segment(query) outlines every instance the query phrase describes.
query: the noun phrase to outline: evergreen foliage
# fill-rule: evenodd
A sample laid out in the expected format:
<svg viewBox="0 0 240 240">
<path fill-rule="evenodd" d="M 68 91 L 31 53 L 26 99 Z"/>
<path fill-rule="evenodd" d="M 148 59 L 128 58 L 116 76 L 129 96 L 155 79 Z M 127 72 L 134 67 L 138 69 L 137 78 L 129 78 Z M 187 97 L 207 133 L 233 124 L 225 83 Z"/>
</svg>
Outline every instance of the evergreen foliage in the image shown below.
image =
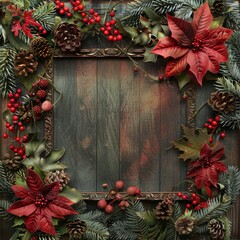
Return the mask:
<svg viewBox="0 0 240 240">
<path fill-rule="evenodd" d="M 237 167 L 231 165 L 227 167 L 227 169 L 226 173 L 220 175 L 219 182 L 224 185 L 225 189 L 224 189 L 226 194 L 231 197 L 231 200 L 235 202 L 236 198 L 240 193 L 240 173 Z"/>
<path fill-rule="evenodd" d="M 6 97 L 7 93 L 12 92 L 14 92 L 16 89 L 16 79 L 14 69 L 14 62 L 16 53 L 15 49 L 11 46 L 7 44 L 0 46 L 0 92 L 1 90 L 3 96 Z"/>
<path fill-rule="evenodd" d="M 10 207 L 11 203 L 7 200 L 5 200 L 1 199 L 0 202 L 0 216 L 7 220 L 11 220 L 15 217 L 13 215 L 9 214 L 6 210 Z"/>
<path fill-rule="evenodd" d="M 219 196 L 208 200 L 208 207 L 200 210 L 193 214 L 193 216 L 198 224 L 200 225 L 205 223 L 212 219 L 222 215 L 226 214 L 229 209 L 231 206 L 231 202 L 232 200 L 230 196 L 228 196 L 224 195 L 223 197 Z"/>
<path fill-rule="evenodd" d="M 225 0 L 225 3 L 229 10 L 225 15 L 226 15 L 225 22 L 226 27 L 231 29 L 240 30 L 240 20 L 239 7 L 239 3 L 238 1 L 230 0 Z"/>
<path fill-rule="evenodd" d="M 44 3 L 38 6 L 33 13 L 33 15 L 34 19 L 40 23 L 47 31 L 51 31 L 52 30 L 55 23 L 55 13 L 56 15 L 55 4 L 52 2 L 44 2 Z"/>
</svg>

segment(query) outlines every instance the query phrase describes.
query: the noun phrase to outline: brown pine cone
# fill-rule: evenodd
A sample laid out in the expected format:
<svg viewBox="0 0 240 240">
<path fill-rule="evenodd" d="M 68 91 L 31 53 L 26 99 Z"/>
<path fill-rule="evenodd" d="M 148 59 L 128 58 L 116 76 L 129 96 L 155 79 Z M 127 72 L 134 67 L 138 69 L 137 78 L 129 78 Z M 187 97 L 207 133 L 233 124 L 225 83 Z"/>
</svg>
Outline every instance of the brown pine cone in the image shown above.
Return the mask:
<svg viewBox="0 0 240 240">
<path fill-rule="evenodd" d="M 60 185 L 60 190 L 61 190 L 67 185 L 70 180 L 70 179 L 68 174 L 63 171 L 65 170 L 57 170 L 54 172 L 49 172 L 45 178 L 45 183 L 50 184 L 50 183 L 57 182 L 58 181 Z"/>
<path fill-rule="evenodd" d="M 183 217 L 179 217 L 175 223 L 175 228 L 179 235 L 186 235 L 190 234 L 193 230 L 194 226 L 194 219 L 191 217 L 185 216 L 181 216 Z"/>
<path fill-rule="evenodd" d="M 224 225 L 221 221 L 216 219 L 212 219 L 208 224 L 208 227 L 209 233 L 212 239 L 220 240 L 224 239 L 225 235 L 225 231 L 226 231 L 224 227 Z"/>
<path fill-rule="evenodd" d="M 221 112 L 227 114 L 235 110 L 236 106 L 235 101 L 235 97 L 229 93 L 227 92 L 222 92 L 218 91 L 212 93 L 209 100 L 208 99 L 208 104 L 211 106 L 213 110 Z"/>
<path fill-rule="evenodd" d="M 58 47 L 60 47 L 62 52 L 75 52 L 79 49 L 81 45 L 81 41 L 83 37 L 83 32 L 80 30 L 78 28 L 75 24 L 63 23 L 59 25 L 55 32 L 55 37 L 54 35 L 55 42 Z"/>
<path fill-rule="evenodd" d="M 6 153 L 2 160 L 3 163 L 8 169 L 15 170 L 19 169 L 22 163 L 22 158 L 17 154 L 13 155 L 15 156 L 9 156 L 11 155 L 7 153 L 7 155 Z"/>
<path fill-rule="evenodd" d="M 22 75 L 26 77 L 27 77 L 29 73 L 31 73 L 35 72 L 38 65 L 38 62 L 32 52 L 24 50 L 23 50 L 16 55 L 15 59 L 15 63 L 14 63 L 17 74 L 21 76 Z"/>
<path fill-rule="evenodd" d="M 216 17 L 222 16 L 225 10 L 225 4 L 224 0 L 215 0 L 212 6 L 211 11 L 213 16 Z"/>
<path fill-rule="evenodd" d="M 69 235 L 71 239 L 78 239 L 83 235 L 85 234 L 87 230 L 87 226 L 85 222 L 80 220 L 81 219 L 77 219 L 68 223 L 67 224 L 67 230 Z"/>
<path fill-rule="evenodd" d="M 160 220 L 161 218 L 161 220 L 165 220 L 169 219 L 172 215 L 173 211 L 173 206 L 171 202 L 165 200 L 160 202 L 159 201 L 158 205 L 157 205 L 155 210 L 156 218 Z"/>
<path fill-rule="evenodd" d="M 52 53 L 51 48 L 49 43 L 45 38 L 41 37 L 36 37 L 38 38 L 34 38 L 31 42 L 31 46 L 30 46 L 35 56 L 42 58 L 46 58 L 50 56 L 51 56 Z"/>
</svg>

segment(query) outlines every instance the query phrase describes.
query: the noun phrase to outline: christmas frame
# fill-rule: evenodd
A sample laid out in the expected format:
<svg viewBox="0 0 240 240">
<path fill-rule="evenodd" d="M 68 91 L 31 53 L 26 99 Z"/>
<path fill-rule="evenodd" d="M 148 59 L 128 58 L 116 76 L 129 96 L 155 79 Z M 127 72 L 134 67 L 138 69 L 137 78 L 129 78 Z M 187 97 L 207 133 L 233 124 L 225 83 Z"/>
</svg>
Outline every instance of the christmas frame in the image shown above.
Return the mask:
<svg viewBox="0 0 240 240">
<path fill-rule="evenodd" d="M 206 3 L 199 1 L 190 3 L 145 1 L 132 1 L 128 15 L 119 20 L 115 20 L 115 6 L 106 8 L 103 20 L 98 12 L 79 1 L 70 1 L 71 6 L 59 1 L 37 3 L 33 2 L 3 2 L 1 10 L 1 61 L 2 65 L 1 86 L 2 94 L 8 98 L 7 110 L 3 114 L 7 130 L 2 137 L 8 141 L 10 152 L 1 158 L 0 171 L 2 179 L 1 186 L 1 215 L 9 219 L 14 219 L 15 232 L 12 239 L 58 239 L 65 236 L 72 239 L 164 239 L 197 239 L 231 239 L 231 223 L 226 215 L 237 199 L 240 191 L 240 174 L 236 166 L 226 166 L 222 161 L 224 149 L 221 143 L 227 129 L 239 129 L 239 62 L 237 57 L 239 49 L 239 15 L 237 2 L 226 1 L 223 5 L 217 1 Z M 53 149 L 53 124 L 52 108 L 57 104 L 53 102 L 53 90 L 61 95 L 60 91 L 54 87 L 52 68 L 52 49 L 58 48 L 65 52 L 72 53 L 76 51 L 75 55 L 103 57 L 124 55 L 130 59 L 136 72 L 143 71 L 151 81 L 173 81 L 177 79 L 184 99 L 187 99 L 188 126 L 183 126 L 183 137 L 171 143 L 182 152 L 179 157 L 185 161 L 189 160 L 187 179 L 190 184 L 188 193 L 182 192 L 174 193 L 144 193 L 136 186 L 129 186 L 125 192 L 121 192 L 124 183 L 120 181 L 116 182 L 116 186 L 105 193 L 81 193 L 68 186 L 69 177 L 64 170 L 66 166 L 60 162 L 65 149 Z M 203 128 L 196 129 L 196 116 L 203 106 L 196 110 L 196 85 L 202 85 L 203 78 L 215 80 L 216 91 L 211 94 L 207 104 L 217 113 L 206 121 Z M 161 72 L 157 77 L 150 74 L 135 61 L 130 52 L 115 43 L 120 40 L 129 35 L 133 43 L 144 46 L 144 61 L 155 61 L 158 54 L 162 56 L 161 60 L 166 64 L 165 73 Z M 79 50 L 84 31 L 87 33 L 96 31 L 118 48 L 91 49 Z M 35 123 L 41 119 L 45 115 L 45 141 L 36 140 Z M 83 199 L 98 200 L 97 207 L 102 210 L 86 211 Z M 158 200 L 154 209 L 147 211 L 139 200 Z M 24 87 L 17 87 L 15 74 L 17 75 Z M 78 22 L 71 21 L 72 15 Z M 13 140 L 20 145 L 11 144 Z M 58 220 L 66 216 L 65 221 Z M 110 20 L 105 22 L 109 14 Z M 70 41 L 66 44 L 63 39 Z"/>
</svg>

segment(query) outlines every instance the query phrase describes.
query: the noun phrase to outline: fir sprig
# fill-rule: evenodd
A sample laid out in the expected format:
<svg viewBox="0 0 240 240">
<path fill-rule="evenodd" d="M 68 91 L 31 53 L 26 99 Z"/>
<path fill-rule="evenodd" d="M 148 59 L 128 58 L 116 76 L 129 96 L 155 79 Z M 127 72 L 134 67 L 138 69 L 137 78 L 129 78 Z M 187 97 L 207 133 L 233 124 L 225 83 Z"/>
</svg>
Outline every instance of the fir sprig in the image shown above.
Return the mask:
<svg viewBox="0 0 240 240">
<path fill-rule="evenodd" d="M 7 93 L 11 92 L 15 92 L 16 88 L 16 79 L 14 69 L 14 62 L 16 54 L 15 48 L 7 44 L 6 44 L 2 46 L 0 46 L 0 90 L 3 96 L 6 97 Z"/>
</svg>

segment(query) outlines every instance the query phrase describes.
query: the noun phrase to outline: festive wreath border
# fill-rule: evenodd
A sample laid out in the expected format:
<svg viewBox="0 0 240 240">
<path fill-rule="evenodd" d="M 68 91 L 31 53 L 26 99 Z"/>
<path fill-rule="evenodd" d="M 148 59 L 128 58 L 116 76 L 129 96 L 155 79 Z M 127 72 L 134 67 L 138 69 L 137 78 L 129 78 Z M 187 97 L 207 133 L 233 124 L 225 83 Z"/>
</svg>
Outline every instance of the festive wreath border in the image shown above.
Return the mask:
<svg viewBox="0 0 240 240">
<path fill-rule="evenodd" d="M 2 113 L 8 131 L 1 136 L 8 141 L 8 152 L 0 160 L 0 190 L 1 194 L 0 207 L 0 214 L 9 220 L 13 220 L 13 226 L 16 230 L 11 239 L 59 239 L 65 236 L 69 239 L 214 239 L 231 239 L 231 223 L 226 215 L 240 193 L 240 174 L 236 166 L 227 166 L 221 161 L 225 151 L 218 138 L 225 138 L 224 129 L 238 129 L 240 118 L 240 60 L 239 5 L 237 1 L 225 0 L 206 1 L 196 0 L 192 1 L 156 0 L 147 1 L 139 0 L 131 2 L 128 12 L 119 18 L 116 17 L 115 8 L 119 2 L 113 6 L 109 5 L 102 13 L 89 8 L 84 1 L 75 0 L 65 3 L 58 0 L 54 2 L 43 0 L 13 0 L 1 1 L 0 12 L 1 21 L 0 30 L 0 87 L 3 97 L 8 97 L 7 110 Z M 179 158 L 189 161 L 187 177 L 189 181 L 189 193 L 168 194 L 154 193 L 144 197 L 137 186 L 129 186 L 125 193 L 120 192 L 124 186 L 123 181 L 116 181 L 115 186 L 97 204 L 99 208 L 105 210 L 87 211 L 81 195 L 78 191 L 68 186 L 69 178 L 60 160 L 64 153 L 64 149 L 54 150 L 51 143 L 51 112 L 54 105 L 51 101 L 54 88 L 51 79 L 52 54 L 61 50 L 61 54 L 97 54 L 81 51 L 81 41 L 93 34 L 101 35 L 113 43 L 119 54 L 124 54 L 132 61 L 135 71 L 143 71 L 153 81 L 162 81 L 173 77 L 177 79 L 184 98 L 194 95 L 195 87 L 188 88 L 192 84 L 202 85 L 203 78 L 215 80 L 216 91 L 211 94 L 208 103 L 216 113 L 214 119 L 208 119 L 203 128 L 196 130 L 194 118 L 197 112 L 193 102 L 189 101 L 188 107 L 192 112 L 188 120 L 189 126 L 183 126 L 184 136 L 172 144 L 181 151 Z M 133 43 L 144 47 L 144 62 L 154 62 L 159 54 L 166 65 L 165 73 L 157 77 L 149 74 L 133 59 L 129 51 L 120 47 L 117 42 L 129 36 Z M 47 142 L 36 140 L 36 123 L 45 117 L 45 131 Z M 141 197 L 159 200 L 154 210 L 146 211 L 141 201 Z M 114 48 L 96 52 L 104 55 Z"/>
</svg>

